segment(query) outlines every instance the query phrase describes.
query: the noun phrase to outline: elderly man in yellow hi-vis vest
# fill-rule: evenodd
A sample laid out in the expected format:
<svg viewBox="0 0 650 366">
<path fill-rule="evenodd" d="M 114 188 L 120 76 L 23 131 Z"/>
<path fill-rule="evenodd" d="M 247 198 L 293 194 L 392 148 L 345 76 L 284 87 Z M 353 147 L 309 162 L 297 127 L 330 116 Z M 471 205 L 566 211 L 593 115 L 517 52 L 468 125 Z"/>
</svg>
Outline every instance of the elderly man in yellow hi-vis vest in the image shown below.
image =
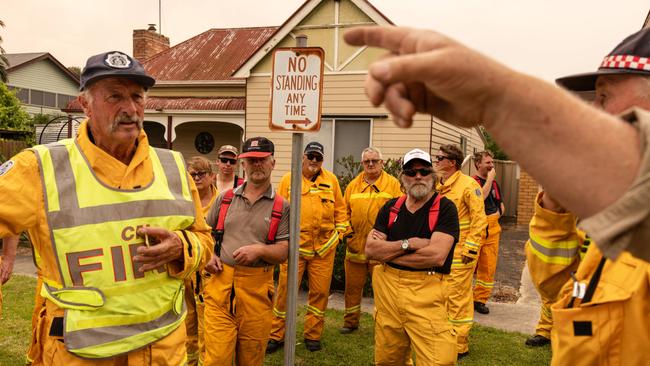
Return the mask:
<svg viewBox="0 0 650 366">
<path fill-rule="evenodd" d="M 302 194 L 300 224 L 300 241 L 298 275 L 298 283 L 306 270 L 308 276 L 309 284 L 308 304 L 303 333 L 306 348 L 311 352 L 321 350 L 321 338 L 323 330 L 336 249 L 339 242 L 350 230 L 345 205 L 337 178 L 333 173 L 323 168 L 324 146 L 317 142 L 309 142 L 305 148 L 302 161 Z M 266 353 L 276 352 L 283 344 L 285 329 L 287 282 L 287 262 L 280 265 L 280 278 L 273 311 L 274 317 L 270 338 Z M 290 192 L 291 173 L 287 173 L 281 180 L 277 193 L 289 200 Z"/>
<path fill-rule="evenodd" d="M 41 355 L 32 361 L 34 365 L 180 365 L 186 363 L 183 280 L 205 264 L 211 255 L 212 240 L 209 229 L 201 214 L 201 205 L 197 190 L 188 177 L 181 154 L 150 147 L 143 126 L 146 92 L 155 82 L 138 61 L 121 52 L 113 51 L 90 57 L 82 73 L 79 100 L 88 118 L 81 124 L 77 138 L 39 146 L 17 154 L 0 168 L 0 237 L 27 231 L 40 261 L 43 284 L 41 294 L 47 299 L 36 326 Z"/>
<path fill-rule="evenodd" d="M 352 229 L 352 234 L 346 238 L 345 277 L 345 307 L 344 324 L 339 333 L 344 334 L 351 333 L 359 327 L 359 321 L 361 313 L 361 302 L 363 289 L 368 275 L 372 276 L 373 267 L 379 262 L 366 260 L 365 251 L 365 245 L 368 234 L 374 225 L 377 214 L 386 201 L 398 197 L 402 194 L 400 182 L 384 170 L 384 161 L 380 150 L 374 147 L 368 147 L 362 151 L 361 161 L 364 170 L 348 184 L 344 197 Z"/>
<path fill-rule="evenodd" d="M 457 341 L 458 357 L 461 358 L 469 354 L 468 336 L 473 323 L 473 303 L 472 280 L 480 248 L 480 242 L 487 225 L 487 220 L 484 209 L 484 204 L 481 187 L 472 177 L 463 174 L 460 170 L 464 155 L 456 145 L 442 145 L 437 154 L 435 167 L 439 177 L 436 188 L 441 195 L 453 201 L 457 208 L 458 212 L 460 231 L 459 241 L 454 250 L 451 274 L 445 278 L 449 293 L 448 306 L 449 317 L 457 334 Z"/>
</svg>

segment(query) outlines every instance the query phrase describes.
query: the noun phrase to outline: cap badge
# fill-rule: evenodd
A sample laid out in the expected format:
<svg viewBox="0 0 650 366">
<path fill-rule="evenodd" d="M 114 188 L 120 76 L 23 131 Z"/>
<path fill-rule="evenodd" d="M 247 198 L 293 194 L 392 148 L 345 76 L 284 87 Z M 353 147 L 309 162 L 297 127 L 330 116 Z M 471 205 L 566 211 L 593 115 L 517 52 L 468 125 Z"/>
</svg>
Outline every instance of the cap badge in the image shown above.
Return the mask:
<svg viewBox="0 0 650 366">
<path fill-rule="evenodd" d="M 253 147 L 257 147 L 258 145 L 258 141 L 256 140 L 252 141 L 251 140 L 251 145 L 249 146 Z"/>
<path fill-rule="evenodd" d="M 126 55 L 122 53 L 118 52 L 107 54 L 105 61 L 107 65 L 113 68 L 125 69 L 131 67 L 131 62 L 130 58 Z"/>
</svg>

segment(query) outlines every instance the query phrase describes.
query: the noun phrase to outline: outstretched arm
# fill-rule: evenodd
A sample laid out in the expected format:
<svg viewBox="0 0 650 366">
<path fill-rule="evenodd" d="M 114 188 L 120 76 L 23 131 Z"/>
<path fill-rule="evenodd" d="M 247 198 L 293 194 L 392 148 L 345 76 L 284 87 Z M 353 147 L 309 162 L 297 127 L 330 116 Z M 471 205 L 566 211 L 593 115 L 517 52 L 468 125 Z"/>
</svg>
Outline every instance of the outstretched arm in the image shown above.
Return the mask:
<svg viewBox="0 0 650 366">
<path fill-rule="evenodd" d="M 366 84 L 366 92 L 373 105 L 383 104 L 391 113 L 396 124 L 405 127 L 410 126 L 416 112 L 429 113 L 457 125 L 466 127 L 483 124 L 503 149 L 567 208 L 581 217 L 588 217 L 602 210 L 615 201 L 630 187 L 639 170 L 641 153 L 638 134 L 634 128 L 590 106 L 566 92 L 541 80 L 519 73 L 437 32 L 396 27 L 358 27 L 347 32 L 344 39 L 352 45 L 367 45 L 387 49 L 388 55 L 370 66 Z M 616 179 L 584 179 L 584 177 L 616 177 Z"/>
</svg>

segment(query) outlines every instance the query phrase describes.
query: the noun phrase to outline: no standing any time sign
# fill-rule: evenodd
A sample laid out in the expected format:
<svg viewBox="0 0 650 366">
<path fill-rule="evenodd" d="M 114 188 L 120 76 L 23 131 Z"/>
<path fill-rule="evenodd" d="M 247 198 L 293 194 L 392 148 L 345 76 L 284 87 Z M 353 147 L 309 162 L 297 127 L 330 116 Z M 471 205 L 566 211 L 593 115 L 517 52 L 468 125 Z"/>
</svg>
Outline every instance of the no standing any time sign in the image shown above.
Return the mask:
<svg viewBox="0 0 650 366">
<path fill-rule="evenodd" d="M 322 103 L 321 99 L 323 83 L 324 50 L 319 47 L 307 47 L 303 48 L 279 48 L 275 50 L 273 56 L 272 95 L 270 105 L 270 112 L 269 127 L 273 130 L 281 130 L 297 132 L 308 131 L 318 131 L 320 127 L 320 120 Z"/>
</svg>

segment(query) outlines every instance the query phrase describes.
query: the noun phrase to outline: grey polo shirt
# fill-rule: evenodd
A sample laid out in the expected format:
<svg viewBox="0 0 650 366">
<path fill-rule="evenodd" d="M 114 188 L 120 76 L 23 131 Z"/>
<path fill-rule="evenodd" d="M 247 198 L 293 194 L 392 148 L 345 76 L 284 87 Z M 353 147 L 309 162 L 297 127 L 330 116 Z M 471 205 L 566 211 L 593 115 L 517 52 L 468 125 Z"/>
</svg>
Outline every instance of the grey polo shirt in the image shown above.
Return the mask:
<svg viewBox="0 0 650 366">
<path fill-rule="evenodd" d="M 246 197 L 244 193 L 247 182 L 235 189 L 233 199 L 226 215 L 224 227 L 224 235 L 220 257 L 223 263 L 233 266 L 237 264 L 232 256 L 235 251 L 241 247 L 253 244 L 265 244 L 269 230 L 274 199 L 276 194 L 272 186 L 255 202 L 251 203 Z M 289 203 L 285 200 L 283 204 L 282 217 L 276 235 L 276 242 L 289 239 Z M 208 215 L 207 222 L 212 228 L 216 227 L 220 207 L 225 192 L 222 192 L 217 198 Z M 261 267 L 269 264 L 259 261 L 252 266 Z"/>
</svg>

